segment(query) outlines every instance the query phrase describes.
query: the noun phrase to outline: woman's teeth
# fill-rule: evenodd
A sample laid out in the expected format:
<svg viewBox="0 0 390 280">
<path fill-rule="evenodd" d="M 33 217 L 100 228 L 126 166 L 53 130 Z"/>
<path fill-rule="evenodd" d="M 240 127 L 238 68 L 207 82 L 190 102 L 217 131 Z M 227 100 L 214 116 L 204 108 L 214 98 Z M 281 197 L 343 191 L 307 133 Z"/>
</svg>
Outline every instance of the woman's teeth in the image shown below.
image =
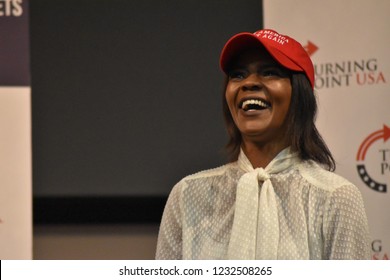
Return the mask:
<svg viewBox="0 0 390 280">
<path fill-rule="evenodd" d="M 242 103 L 241 107 L 244 111 L 255 110 L 260 110 L 265 109 L 271 106 L 268 105 L 268 104 L 260 100 L 256 99 L 248 99 L 250 100 L 246 100 Z"/>
</svg>

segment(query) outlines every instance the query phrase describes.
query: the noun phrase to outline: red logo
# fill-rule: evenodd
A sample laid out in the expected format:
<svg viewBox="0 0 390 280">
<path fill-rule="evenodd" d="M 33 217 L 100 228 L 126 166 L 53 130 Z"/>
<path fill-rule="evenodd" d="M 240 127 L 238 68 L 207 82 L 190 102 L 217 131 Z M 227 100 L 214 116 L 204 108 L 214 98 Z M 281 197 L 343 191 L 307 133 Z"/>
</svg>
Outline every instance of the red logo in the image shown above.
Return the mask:
<svg viewBox="0 0 390 280">
<path fill-rule="evenodd" d="M 370 188 L 376 191 L 381 192 L 387 192 L 387 184 L 378 182 L 371 177 L 368 173 L 364 162 L 368 150 L 374 143 L 383 139 L 384 144 L 390 137 L 390 128 L 384 124 L 383 129 L 374 132 L 367 136 L 360 146 L 357 155 L 356 160 L 358 161 L 357 170 L 360 177 L 365 184 Z M 378 151 L 383 154 L 382 155 L 381 171 L 383 175 L 386 169 L 390 169 L 390 165 L 387 161 L 389 156 L 387 156 L 387 152 L 390 152 L 389 148 Z"/>
<path fill-rule="evenodd" d="M 309 56 L 311 56 L 319 49 L 315 44 L 310 41 L 308 41 L 307 45 L 303 46 L 306 51 L 307 52 Z"/>
</svg>

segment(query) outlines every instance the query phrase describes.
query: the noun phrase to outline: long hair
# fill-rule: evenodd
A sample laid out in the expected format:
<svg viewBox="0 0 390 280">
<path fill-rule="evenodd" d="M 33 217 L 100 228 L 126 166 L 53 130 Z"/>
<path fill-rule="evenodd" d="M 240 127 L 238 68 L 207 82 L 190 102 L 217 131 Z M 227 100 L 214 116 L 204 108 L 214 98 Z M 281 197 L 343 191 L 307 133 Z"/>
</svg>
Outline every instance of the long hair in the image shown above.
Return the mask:
<svg viewBox="0 0 390 280">
<path fill-rule="evenodd" d="M 310 83 L 305 74 L 298 72 L 292 72 L 291 77 L 292 92 L 289 110 L 286 117 L 287 125 L 286 136 L 290 141 L 290 146 L 293 151 L 298 152 L 299 157 L 303 160 L 312 160 L 322 165 L 331 171 L 335 171 L 335 161 L 329 149 L 315 126 L 315 122 L 317 111 L 317 104 L 316 97 Z M 228 142 L 225 148 L 230 161 L 236 161 L 240 152 L 242 141 L 241 133 L 235 124 L 231 115 L 225 96 L 225 92 L 228 82 L 227 77 L 225 80 L 223 96 L 223 112 L 226 126 L 229 138 Z"/>
</svg>

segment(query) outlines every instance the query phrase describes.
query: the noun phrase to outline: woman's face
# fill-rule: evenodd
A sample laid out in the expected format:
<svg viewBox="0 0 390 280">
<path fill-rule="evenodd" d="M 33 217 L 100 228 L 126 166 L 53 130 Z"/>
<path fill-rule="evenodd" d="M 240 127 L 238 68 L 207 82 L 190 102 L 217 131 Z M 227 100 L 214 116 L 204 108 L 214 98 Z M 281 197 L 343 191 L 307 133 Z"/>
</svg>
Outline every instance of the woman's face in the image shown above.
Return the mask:
<svg viewBox="0 0 390 280">
<path fill-rule="evenodd" d="M 289 71 L 281 66 L 262 48 L 247 50 L 237 57 L 233 62 L 228 73 L 228 81 L 225 94 L 226 100 L 232 117 L 241 134 L 244 141 L 248 140 L 260 143 L 277 143 L 286 144 L 286 138 L 285 134 L 286 126 L 286 117 L 289 109 L 292 89 L 290 79 Z"/>
</svg>

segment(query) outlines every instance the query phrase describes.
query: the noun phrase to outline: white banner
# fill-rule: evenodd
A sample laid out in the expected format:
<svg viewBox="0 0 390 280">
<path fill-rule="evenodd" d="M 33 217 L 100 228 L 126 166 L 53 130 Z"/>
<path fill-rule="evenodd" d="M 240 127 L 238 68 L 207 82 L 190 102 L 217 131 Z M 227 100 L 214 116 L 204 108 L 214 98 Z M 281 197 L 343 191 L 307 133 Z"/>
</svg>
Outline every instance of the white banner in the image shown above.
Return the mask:
<svg viewBox="0 0 390 280">
<path fill-rule="evenodd" d="M 29 65 L 28 4 L 27 0 L 18 1 L 0 1 L 0 8 L 0 130 L 0 259 L 32 259 L 32 172 L 31 131 L 31 95 Z"/>
<path fill-rule="evenodd" d="M 389 259 L 390 247 L 390 182 L 390 103 L 390 58 L 388 51 L 390 40 L 388 13 L 390 9 L 390 0 L 327 0 L 264 0 L 264 27 L 274 29 L 280 33 L 290 35 L 300 41 L 307 49 L 315 65 L 316 75 L 316 91 L 319 102 L 318 128 L 336 159 L 337 165 L 336 172 L 354 183 L 362 192 L 366 207 L 372 240 L 373 259 Z"/>
</svg>

